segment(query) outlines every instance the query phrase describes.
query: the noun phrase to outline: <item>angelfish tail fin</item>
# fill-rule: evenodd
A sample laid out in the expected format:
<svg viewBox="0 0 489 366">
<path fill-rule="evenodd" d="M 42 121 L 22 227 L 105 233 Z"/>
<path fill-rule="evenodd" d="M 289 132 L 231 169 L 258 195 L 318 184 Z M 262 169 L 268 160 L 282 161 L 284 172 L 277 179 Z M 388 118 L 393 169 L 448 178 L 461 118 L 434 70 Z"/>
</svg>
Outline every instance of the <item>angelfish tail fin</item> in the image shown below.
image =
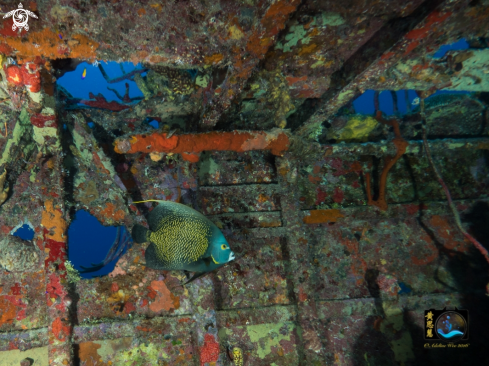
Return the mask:
<svg viewBox="0 0 489 366">
<path fill-rule="evenodd" d="M 141 225 L 137 224 L 133 226 L 132 233 L 132 237 L 135 243 L 143 243 L 148 241 L 147 237 L 148 231 L 148 229 Z"/>
</svg>

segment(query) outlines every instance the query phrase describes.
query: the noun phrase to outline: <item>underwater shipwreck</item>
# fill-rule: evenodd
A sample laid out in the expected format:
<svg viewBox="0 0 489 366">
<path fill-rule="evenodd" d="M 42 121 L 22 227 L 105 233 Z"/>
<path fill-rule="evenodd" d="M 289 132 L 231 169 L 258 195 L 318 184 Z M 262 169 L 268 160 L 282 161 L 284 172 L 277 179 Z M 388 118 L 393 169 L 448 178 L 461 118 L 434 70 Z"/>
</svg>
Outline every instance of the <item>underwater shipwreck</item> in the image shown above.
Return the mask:
<svg viewBox="0 0 489 366">
<path fill-rule="evenodd" d="M 0 366 L 242 365 L 488 365 L 489 310 L 489 0 L 363 0 L 305 0 L 39 1 L 0 1 L 0 356 Z M 199 266 L 171 265 L 172 243 L 178 242 L 180 257 L 200 258 Z M 109 230 L 101 260 L 88 247 L 103 235 L 97 230 Z M 202 231 L 214 235 L 210 246 L 189 245 Z M 169 211 L 182 213 L 173 221 L 164 221 Z M 172 224 L 185 222 L 176 233 Z"/>
</svg>

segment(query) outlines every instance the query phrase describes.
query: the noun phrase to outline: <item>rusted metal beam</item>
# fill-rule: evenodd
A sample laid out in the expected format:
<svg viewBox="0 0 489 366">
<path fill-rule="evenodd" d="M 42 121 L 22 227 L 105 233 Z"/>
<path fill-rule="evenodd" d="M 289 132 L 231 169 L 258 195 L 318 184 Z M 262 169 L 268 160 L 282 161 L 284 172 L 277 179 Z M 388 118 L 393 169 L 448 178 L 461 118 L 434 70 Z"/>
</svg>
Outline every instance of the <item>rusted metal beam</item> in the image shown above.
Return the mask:
<svg viewBox="0 0 489 366">
<path fill-rule="evenodd" d="M 450 21 L 452 16 L 465 7 L 470 1 L 464 0 L 463 1 L 445 2 L 429 12 L 429 14 L 413 28 L 409 27 L 403 37 L 391 48 L 387 50 L 365 69 L 361 72 L 357 71 L 355 76 L 348 82 L 348 76 L 345 72 L 339 72 L 337 76 L 339 81 L 322 97 L 322 104 L 315 112 L 296 132 L 303 137 L 316 138 L 320 133 L 322 124 L 324 120 L 333 114 L 341 107 L 368 88 L 372 80 L 375 80 L 381 77 L 385 71 L 394 65 L 403 57 L 407 55 L 417 47 L 421 45 L 425 47 L 434 44 L 438 39 L 438 34 L 435 30 L 443 26 Z M 347 81 L 346 85 L 340 83 L 344 83 L 345 78 Z"/>
<path fill-rule="evenodd" d="M 71 337 L 72 331 L 72 321 L 70 312 L 72 305 L 72 300 L 69 294 L 69 285 L 65 263 L 67 259 L 67 232 L 68 224 L 65 217 L 65 212 L 63 186 L 63 177 L 61 169 L 63 165 L 57 117 L 53 109 L 44 107 L 44 94 L 38 78 L 39 88 L 30 87 L 30 99 L 39 103 L 39 108 L 43 113 L 31 113 L 30 120 L 34 130 L 34 139 L 40 152 L 37 158 L 40 162 L 41 168 L 34 178 L 34 183 L 32 188 L 33 194 L 40 198 L 43 204 L 43 209 L 41 213 L 41 229 L 38 235 L 38 245 L 42 248 L 44 255 L 45 297 L 47 309 L 48 327 L 48 350 L 49 364 L 59 366 L 73 365 L 73 354 Z M 41 67 L 37 66 L 35 71 L 40 72 Z M 29 87 L 24 78 L 25 88 Z"/>
<path fill-rule="evenodd" d="M 350 143 L 342 144 L 322 145 L 320 148 L 326 156 L 331 157 L 353 155 L 357 156 L 364 155 L 373 155 L 377 157 L 388 155 L 394 155 L 396 152 L 396 147 L 389 141 L 377 143 Z M 468 138 L 466 139 L 449 139 L 429 140 L 430 149 L 434 152 L 439 152 L 456 149 L 489 150 L 489 138 Z M 420 140 L 410 140 L 406 149 L 406 154 L 418 154 L 422 152 L 424 143 Z"/>
<path fill-rule="evenodd" d="M 13 349 L 19 349 L 20 351 L 24 351 L 28 349 L 46 346 L 48 345 L 48 328 L 42 328 L 26 332 L 14 332 L 0 333 L 0 351 L 7 351 Z"/>
<path fill-rule="evenodd" d="M 232 48 L 231 61 L 233 64 L 232 71 L 220 87 L 219 95 L 213 101 L 212 107 L 208 105 L 201 121 L 201 126 L 208 129 L 216 125 L 221 115 L 231 106 L 231 102 L 239 95 L 245 84 L 252 74 L 254 69 L 263 58 L 268 50 L 276 41 L 278 33 L 285 27 L 285 23 L 289 18 L 290 14 L 294 13 L 301 2 L 300 0 L 280 0 L 271 4 L 249 38 L 244 49 L 237 47 Z"/>
</svg>

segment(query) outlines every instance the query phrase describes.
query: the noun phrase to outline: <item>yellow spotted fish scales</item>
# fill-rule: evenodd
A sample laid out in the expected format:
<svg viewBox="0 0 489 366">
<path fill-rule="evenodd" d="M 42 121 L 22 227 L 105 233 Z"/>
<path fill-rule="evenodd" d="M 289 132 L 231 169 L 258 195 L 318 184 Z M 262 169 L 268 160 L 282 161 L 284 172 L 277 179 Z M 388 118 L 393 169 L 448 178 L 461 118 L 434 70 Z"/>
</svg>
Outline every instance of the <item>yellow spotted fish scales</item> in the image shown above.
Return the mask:
<svg viewBox="0 0 489 366">
<path fill-rule="evenodd" d="M 203 215 L 192 208 L 185 205 L 169 201 L 155 200 L 148 200 L 159 203 L 149 214 L 148 221 L 149 229 L 137 224 L 133 227 L 132 234 L 133 239 L 136 243 L 151 242 L 145 253 L 146 265 L 150 268 L 164 270 L 184 270 L 192 272 L 196 272 L 194 276 L 189 282 L 205 273 L 216 269 L 234 259 L 234 254 L 219 228 Z"/>
<path fill-rule="evenodd" d="M 156 254 L 159 260 L 164 263 L 168 269 L 179 269 L 182 265 L 191 263 L 196 261 L 204 255 L 208 247 L 208 242 L 211 236 L 211 231 L 208 220 L 204 216 L 200 217 L 194 215 L 190 215 L 186 207 L 173 206 L 171 210 L 165 210 L 165 213 L 159 213 L 162 217 L 158 219 L 158 223 L 155 231 L 151 231 L 148 236 L 149 241 L 155 244 L 157 249 Z"/>
</svg>

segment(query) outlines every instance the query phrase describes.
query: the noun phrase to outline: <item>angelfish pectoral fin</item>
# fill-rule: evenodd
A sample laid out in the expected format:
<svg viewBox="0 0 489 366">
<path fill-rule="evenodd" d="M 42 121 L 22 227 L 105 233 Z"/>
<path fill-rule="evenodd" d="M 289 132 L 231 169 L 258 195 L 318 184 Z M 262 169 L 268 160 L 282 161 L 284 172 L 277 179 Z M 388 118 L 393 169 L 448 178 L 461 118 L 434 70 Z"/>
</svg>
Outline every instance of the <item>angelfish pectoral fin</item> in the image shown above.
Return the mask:
<svg viewBox="0 0 489 366">
<path fill-rule="evenodd" d="M 186 285 L 192 282 L 202 276 L 208 273 L 211 273 L 209 272 L 195 272 L 192 278 L 183 285 Z"/>
</svg>

